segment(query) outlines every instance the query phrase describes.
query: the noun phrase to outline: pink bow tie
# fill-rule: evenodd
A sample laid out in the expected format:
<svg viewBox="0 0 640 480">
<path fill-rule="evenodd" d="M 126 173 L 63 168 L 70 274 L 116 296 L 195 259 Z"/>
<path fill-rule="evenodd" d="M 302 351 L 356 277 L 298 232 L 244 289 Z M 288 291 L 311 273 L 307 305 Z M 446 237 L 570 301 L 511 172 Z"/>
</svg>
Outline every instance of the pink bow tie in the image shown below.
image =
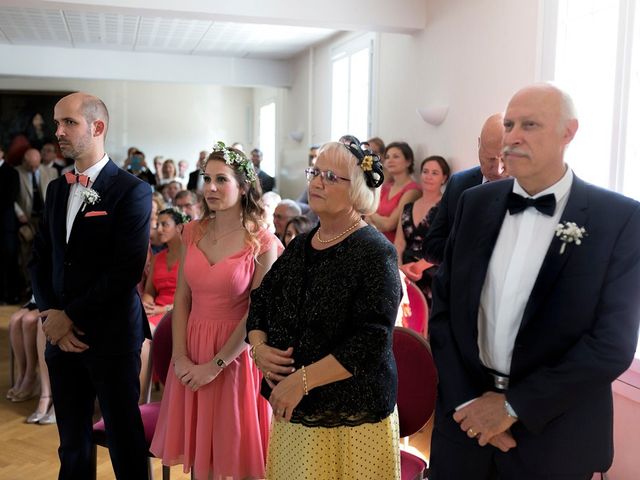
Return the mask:
<svg viewBox="0 0 640 480">
<path fill-rule="evenodd" d="M 65 172 L 65 178 L 68 184 L 78 183 L 86 187 L 89 187 L 90 177 L 86 175 L 73 173 L 74 172 Z"/>
</svg>

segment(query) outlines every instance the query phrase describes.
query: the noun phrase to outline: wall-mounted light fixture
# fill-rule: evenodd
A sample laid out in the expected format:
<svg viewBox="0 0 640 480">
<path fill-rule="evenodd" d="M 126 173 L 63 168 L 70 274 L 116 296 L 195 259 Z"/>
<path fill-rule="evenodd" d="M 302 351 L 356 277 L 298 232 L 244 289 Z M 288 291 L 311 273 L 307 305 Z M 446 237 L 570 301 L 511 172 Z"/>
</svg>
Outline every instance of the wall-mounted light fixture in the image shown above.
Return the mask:
<svg viewBox="0 0 640 480">
<path fill-rule="evenodd" d="M 421 118 L 427 123 L 431 125 L 436 126 L 442 124 L 446 117 L 449 109 L 448 105 L 439 105 L 441 106 L 436 106 L 421 108 L 417 108 L 416 111 Z"/>
</svg>

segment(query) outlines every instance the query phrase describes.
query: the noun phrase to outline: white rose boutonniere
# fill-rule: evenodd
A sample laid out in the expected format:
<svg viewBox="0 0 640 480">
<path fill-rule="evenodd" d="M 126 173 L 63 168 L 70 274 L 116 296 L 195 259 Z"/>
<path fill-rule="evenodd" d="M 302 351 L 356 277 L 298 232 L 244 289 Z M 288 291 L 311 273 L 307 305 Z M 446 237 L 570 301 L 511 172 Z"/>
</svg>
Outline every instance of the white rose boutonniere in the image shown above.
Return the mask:
<svg viewBox="0 0 640 480">
<path fill-rule="evenodd" d="M 91 188 L 86 188 L 82 190 L 80 194 L 82 198 L 83 202 L 81 211 L 85 210 L 87 204 L 90 205 L 95 205 L 100 200 L 100 196 L 98 192 Z"/>
<path fill-rule="evenodd" d="M 566 221 L 563 223 L 559 223 L 556 227 L 556 231 L 555 235 L 563 242 L 559 253 L 562 254 L 565 252 L 567 244 L 572 243 L 579 245 L 582 243 L 582 239 L 587 235 L 584 227 L 580 227 L 575 223 Z"/>
</svg>

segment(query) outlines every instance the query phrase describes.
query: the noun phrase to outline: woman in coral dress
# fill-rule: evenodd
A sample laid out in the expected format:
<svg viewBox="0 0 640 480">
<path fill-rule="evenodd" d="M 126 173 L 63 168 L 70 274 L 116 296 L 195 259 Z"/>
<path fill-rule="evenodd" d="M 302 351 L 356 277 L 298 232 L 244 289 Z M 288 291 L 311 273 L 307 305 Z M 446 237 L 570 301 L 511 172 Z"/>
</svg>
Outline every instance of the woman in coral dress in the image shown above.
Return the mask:
<svg viewBox="0 0 640 480">
<path fill-rule="evenodd" d="M 260 374 L 251 360 L 245 340 L 250 291 L 258 286 L 282 249 L 280 242 L 262 226 L 263 207 L 259 204 L 260 189 L 253 166 L 243 153 L 218 142 L 202 167 L 204 179 L 205 215 L 203 220 L 189 223 L 183 231 L 183 251 L 172 319 L 173 342 L 172 369 L 168 374 L 159 418 L 150 450 L 167 465 L 183 464 L 185 473 L 192 469 L 197 480 L 263 478 L 271 413 L 268 404 L 259 396 Z"/>
<path fill-rule="evenodd" d="M 386 236 L 394 244 L 397 225 L 405 205 L 418 199 L 421 195 L 420 186 L 414 181 L 412 176 L 414 169 L 414 155 L 410 146 L 405 142 L 393 142 L 387 146 L 384 159 L 384 167 L 391 178 L 390 182 L 384 184 L 381 188 L 379 205 L 376 213 L 364 218 L 368 223 L 374 226 Z"/>
<path fill-rule="evenodd" d="M 175 290 L 177 283 L 179 258 L 181 249 L 181 234 L 183 226 L 191 219 L 177 208 L 173 207 L 161 211 L 158 215 L 158 238 L 168 247 L 153 256 L 150 269 L 150 273 L 147 279 L 142 300 L 149 322 L 153 330 L 166 312 L 170 311 L 173 307 Z"/>
</svg>

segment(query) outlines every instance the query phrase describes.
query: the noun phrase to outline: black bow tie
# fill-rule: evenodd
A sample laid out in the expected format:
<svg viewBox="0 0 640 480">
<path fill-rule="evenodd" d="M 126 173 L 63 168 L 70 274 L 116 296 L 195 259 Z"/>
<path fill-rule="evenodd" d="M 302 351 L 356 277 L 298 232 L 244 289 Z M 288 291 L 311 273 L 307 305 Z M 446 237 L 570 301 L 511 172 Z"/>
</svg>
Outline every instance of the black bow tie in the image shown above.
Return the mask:
<svg viewBox="0 0 640 480">
<path fill-rule="evenodd" d="M 549 194 L 536 198 L 530 198 L 524 197 L 513 192 L 510 192 L 507 201 L 507 207 L 511 215 L 524 211 L 527 207 L 533 207 L 543 214 L 551 217 L 555 212 L 556 202 L 554 194 Z"/>
</svg>

